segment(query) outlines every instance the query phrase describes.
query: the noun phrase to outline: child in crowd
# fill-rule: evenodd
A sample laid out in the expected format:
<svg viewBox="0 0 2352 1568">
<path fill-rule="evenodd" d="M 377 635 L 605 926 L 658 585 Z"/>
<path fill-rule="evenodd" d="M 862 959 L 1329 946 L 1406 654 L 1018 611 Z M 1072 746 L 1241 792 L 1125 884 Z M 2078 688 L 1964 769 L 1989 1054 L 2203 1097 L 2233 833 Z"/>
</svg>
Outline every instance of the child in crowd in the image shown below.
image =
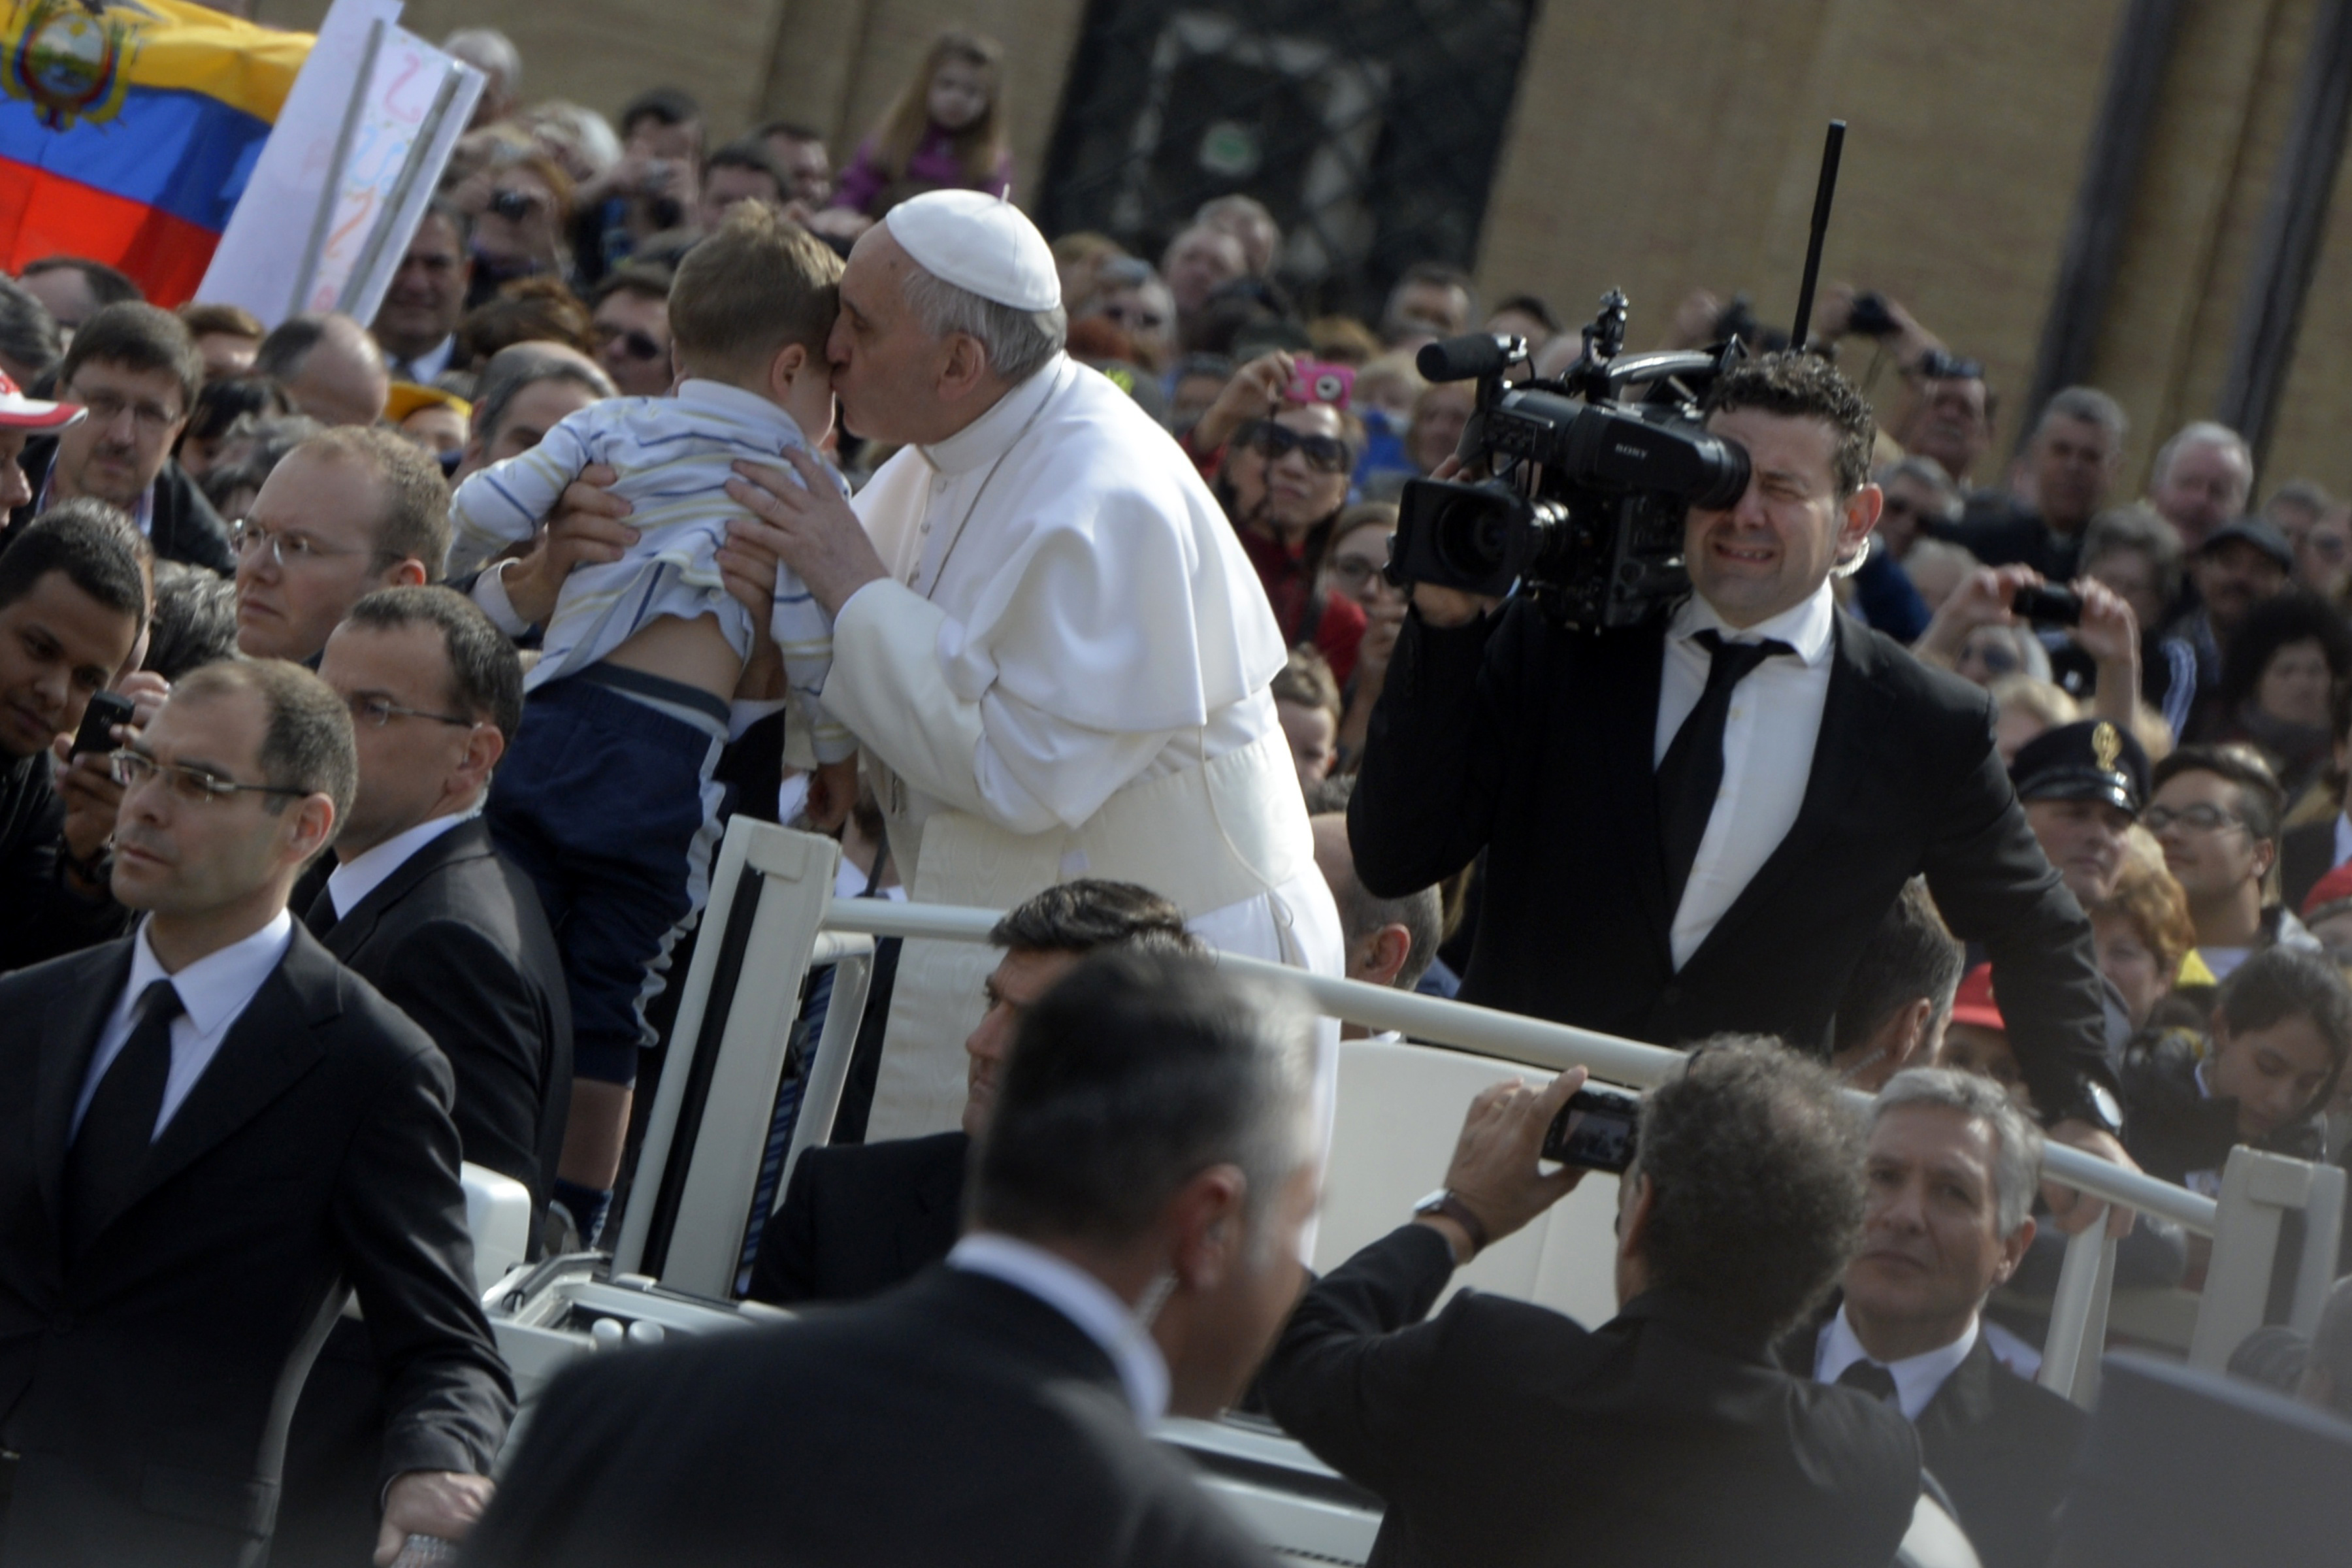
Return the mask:
<svg viewBox="0 0 2352 1568">
<path fill-rule="evenodd" d="M 1011 163 L 1003 96 L 1002 47 L 991 37 L 952 29 L 940 36 L 875 132 L 864 142 L 836 184 L 832 205 L 878 220 L 900 200 L 935 188 L 969 188 L 1002 196 L 1010 190 Z"/>
<path fill-rule="evenodd" d="M 2217 1194 L 2230 1151 L 2239 1143 L 2313 1161 L 2326 1155 L 2323 1112 L 2352 1048 L 2352 994 L 2334 963 L 2318 952 L 2278 946 L 2248 956 L 2221 989 L 2208 1040 L 2189 1030 L 2163 1030 L 2133 1044 L 2122 1073 L 2126 1145 L 2134 1159 L 2150 1173 L 2207 1194 Z"/>
<path fill-rule="evenodd" d="M 573 1018 L 575 1090 L 557 1196 L 593 1241 L 617 1169 L 638 1052 L 653 1037 L 642 1008 L 660 988 L 672 942 L 703 901 L 720 792 L 711 775 L 730 731 L 732 700 L 763 633 L 772 636 L 801 722 L 812 731 L 825 799 L 843 807 L 855 796 L 855 741 L 816 705 L 830 662 L 830 624 L 803 585 L 781 573 L 765 627 L 727 591 L 717 557 L 736 507 L 723 490 L 736 459 L 774 462 L 788 448 L 813 449 L 831 426 L 834 403 L 824 343 L 835 317 L 841 260 L 824 246 L 758 203 L 744 203 L 679 266 L 668 310 L 681 383 L 674 398 L 608 398 L 563 418 L 535 448 L 472 475 L 454 495 L 452 570 L 463 572 L 530 533 L 583 468 L 599 463 L 615 469 L 639 539 L 619 561 L 573 570 L 549 616 L 521 728 L 491 790 L 486 817 L 500 849 L 533 878 L 564 952 Z"/>
<path fill-rule="evenodd" d="M 1276 674 L 1270 688 L 1282 728 L 1291 746 L 1302 790 L 1308 790 L 1330 774 L 1338 758 L 1338 731 L 1343 710 L 1339 688 L 1326 659 L 1310 647 L 1294 647 L 1284 668 Z"/>
</svg>

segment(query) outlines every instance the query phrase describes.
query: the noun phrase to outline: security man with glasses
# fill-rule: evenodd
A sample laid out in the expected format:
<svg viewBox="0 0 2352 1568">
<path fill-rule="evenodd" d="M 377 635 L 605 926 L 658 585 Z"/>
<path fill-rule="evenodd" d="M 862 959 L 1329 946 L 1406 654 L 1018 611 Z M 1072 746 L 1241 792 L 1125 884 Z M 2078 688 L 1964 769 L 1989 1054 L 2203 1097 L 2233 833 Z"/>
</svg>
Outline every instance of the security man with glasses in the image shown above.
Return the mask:
<svg viewBox="0 0 2352 1568">
<path fill-rule="evenodd" d="M 572 1079 L 572 1019 L 558 949 L 530 880 L 497 855 L 479 813 L 488 780 L 520 720 L 522 671 L 517 651 L 474 605 L 446 587 L 408 586 L 371 593 L 331 637 L 319 673 L 352 713 L 358 765 L 358 788 L 318 891 L 293 908 L 328 952 L 369 982 L 433 1038 L 456 1075 L 455 1121 L 464 1159 L 520 1181 L 532 1194 L 535 1235 L 560 1156 Z M 378 1436 L 384 1387 L 362 1325 L 345 1320 L 332 1331 L 304 1388 L 295 1419 L 273 1562 L 284 1568 L 360 1563 L 373 1540 Z"/>
<path fill-rule="evenodd" d="M 448 487 L 435 458 L 394 431 L 341 426 L 323 432 L 295 447 L 269 476 L 236 534 L 236 576 L 239 651 L 248 657 L 282 658 L 315 668 L 330 635 L 360 599 L 374 589 L 439 582 L 449 544 Z"/>
<path fill-rule="evenodd" d="M 357 768 L 347 706 L 314 675 L 280 660 L 218 661 L 189 674 L 115 762 L 125 786 L 111 872 L 115 898 L 145 916 L 134 935 L 1 978 L 0 982 L 0 1564 L 249 1568 L 268 1556 L 294 1396 L 352 1287 L 385 1390 L 377 1438 L 375 1562 L 388 1563 L 409 1534 L 461 1539 L 489 1494 L 488 1473 L 513 1408 L 512 1388 L 477 1299 L 447 1062 L 423 1030 L 323 950 L 285 909 L 297 871 L 331 840 L 352 800 Z"/>
</svg>

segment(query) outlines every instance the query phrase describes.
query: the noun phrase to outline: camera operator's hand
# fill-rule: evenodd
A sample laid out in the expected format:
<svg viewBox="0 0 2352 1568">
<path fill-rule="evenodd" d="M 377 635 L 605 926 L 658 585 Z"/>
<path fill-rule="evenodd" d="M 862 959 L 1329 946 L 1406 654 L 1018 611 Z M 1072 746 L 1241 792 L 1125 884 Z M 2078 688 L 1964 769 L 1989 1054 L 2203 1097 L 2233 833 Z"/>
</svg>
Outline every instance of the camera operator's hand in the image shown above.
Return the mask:
<svg viewBox="0 0 2352 1568">
<path fill-rule="evenodd" d="M 1412 607 L 1425 624 L 1436 628 L 1451 628 L 1465 626 L 1495 609 L 1503 601 L 1490 596 L 1476 595 L 1426 583 L 1413 584 Z"/>
<path fill-rule="evenodd" d="M 1984 625 L 2015 625 L 2017 617 L 2011 606 L 2019 589 L 2042 584 L 2042 575 L 2027 566 L 2011 565 L 1994 568 L 1980 568 L 1963 580 L 1937 610 L 1912 651 L 1919 658 L 1947 668 L 1954 667 L 1969 634 Z"/>
<path fill-rule="evenodd" d="M 1480 1221 L 1489 1246 L 1524 1226 L 1576 1187 L 1585 1174 L 1583 1168 L 1564 1166 L 1547 1174 L 1538 1164 L 1546 1132 L 1570 1099 L 1588 1079 L 1585 1068 L 1571 1067 L 1538 1090 L 1516 1079 L 1492 1086 L 1473 1100 L 1444 1180 L 1445 1188 Z M 1449 1237 L 1458 1261 L 1465 1261 L 1474 1247 L 1460 1226 L 1442 1214 L 1422 1217 Z"/>
<path fill-rule="evenodd" d="M 1243 364 L 1193 427 L 1194 449 L 1209 454 L 1224 446 L 1247 422 L 1270 416 L 1280 409 L 1282 398 L 1295 374 L 1296 358 L 1286 351 L 1276 350 Z"/>
<path fill-rule="evenodd" d="M 2042 1191 L 2058 1227 L 2069 1236 L 2080 1233 L 2105 1215 L 2109 1237 L 2119 1239 L 2129 1233 L 2136 1224 L 2136 1213 L 2057 1182 L 2044 1181 Z M 2047 1138 L 2136 1172 L 2141 1169 L 2112 1133 L 2079 1118 L 2062 1121 L 2048 1130 Z"/>
</svg>

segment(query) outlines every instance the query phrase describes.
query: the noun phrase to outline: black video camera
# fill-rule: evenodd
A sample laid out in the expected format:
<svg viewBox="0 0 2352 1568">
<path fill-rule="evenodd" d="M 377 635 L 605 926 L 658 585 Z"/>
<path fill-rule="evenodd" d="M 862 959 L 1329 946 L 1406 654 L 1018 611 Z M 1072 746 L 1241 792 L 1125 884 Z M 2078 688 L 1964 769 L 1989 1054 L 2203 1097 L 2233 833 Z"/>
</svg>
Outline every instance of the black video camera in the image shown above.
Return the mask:
<svg viewBox="0 0 2352 1568">
<path fill-rule="evenodd" d="M 1583 333 L 1584 353 L 1559 380 L 1506 384 L 1506 372 L 1528 354 L 1524 340 L 1501 334 L 1467 336 L 1429 344 L 1419 353 L 1418 369 L 1431 382 L 1478 380 L 1477 403 L 1461 440 L 1462 479 L 1409 481 L 1403 490 L 1388 575 L 1398 585 L 1422 582 L 1499 599 L 1517 589 L 1563 623 L 1590 630 L 1629 626 L 1689 590 L 1683 555 L 1685 515 L 1690 507 L 1728 508 L 1745 491 L 1750 473 L 1746 449 L 1701 427 L 1706 389 L 1745 353 L 1736 338 L 1706 352 L 1651 353 L 1621 358 L 1628 301 L 1612 290 Z M 1635 386 L 1647 388 L 1637 401 L 1624 395 Z"/>
</svg>

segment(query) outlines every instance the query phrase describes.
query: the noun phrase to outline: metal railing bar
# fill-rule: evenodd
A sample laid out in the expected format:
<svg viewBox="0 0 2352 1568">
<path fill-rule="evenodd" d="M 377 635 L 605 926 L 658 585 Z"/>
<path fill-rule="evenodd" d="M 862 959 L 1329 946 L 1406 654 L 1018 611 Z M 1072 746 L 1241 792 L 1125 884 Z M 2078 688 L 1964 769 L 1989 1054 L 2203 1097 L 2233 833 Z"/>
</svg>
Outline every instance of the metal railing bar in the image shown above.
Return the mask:
<svg viewBox="0 0 2352 1568">
<path fill-rule="evenodd" d="M 1319 974 L 1237 954 L 1218 953 L 1219 965 L 1300 985 L 1328 1016 L 1449 1047 L 1477 1052 L 1553 1070 L 1580 1064 L 1609 1082 L 1643 1089 L 1665 1080 L 1685 1059 L 1681 1052 L 1496 1010 Z M 2213 1199 L 2053 1142 L 2045 1148 L 2042 1174 L 2108 1201 L 2173 1221 L 2201 1236 L 2213 1234 L 2218 1208 Z M 871 900 L 843 900 L 831 904 L 824 924 L 828 930 L 908 938 L 985 942 L 999 916 L 994 910 Z"/>
</svg>

